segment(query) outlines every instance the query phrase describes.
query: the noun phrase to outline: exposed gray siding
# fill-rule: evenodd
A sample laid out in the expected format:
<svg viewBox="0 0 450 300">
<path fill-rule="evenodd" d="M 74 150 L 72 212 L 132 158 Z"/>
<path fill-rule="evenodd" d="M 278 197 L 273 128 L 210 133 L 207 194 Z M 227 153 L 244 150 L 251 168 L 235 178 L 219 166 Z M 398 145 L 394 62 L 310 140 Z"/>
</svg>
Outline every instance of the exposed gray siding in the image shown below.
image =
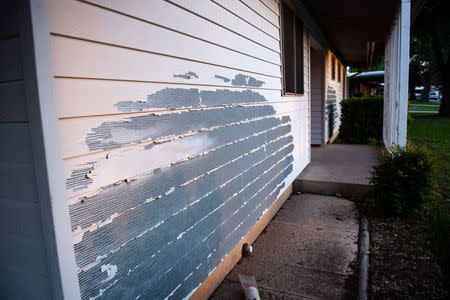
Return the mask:
<svg viewBox="0 0 450 300">
<path fill-rule="evenodd" d="M 19 30 L 18 9 L 14 0 L 8 0 L 1 3 L 0 16 L 0 137 L 1 143 L 0 154 L 0 295 L 6 299 L 50 299 L 51 295 L 42 225 L 40 204 L 36 196 L 36 184 L 30 132 L 25 95 L 23 63 L 21 47 L 23 40 Z"/>
<path fill-rule="evenodd" d="M 325 108 L 325 141 L 327 141 L 338 131 L 340 126 L 340 122 L 341 110 L 340 103 L 343 99 L 344 93 L 344 84 L 347 80 L 346 76 L 346 72 L 343 72 L 343 67 L 340 61 L 336 58 L 336 62 L 335 69 L 336 67 L 335 79 L 332 79 L 331 61 L 333 56 L 335 56 L 329 49 L 325 56 L 325 95 L 326 99 Z M 339 65 L 341 65 L 340 71 L 341 73 L 341 81 L 338 80 Z"/>
</svg>

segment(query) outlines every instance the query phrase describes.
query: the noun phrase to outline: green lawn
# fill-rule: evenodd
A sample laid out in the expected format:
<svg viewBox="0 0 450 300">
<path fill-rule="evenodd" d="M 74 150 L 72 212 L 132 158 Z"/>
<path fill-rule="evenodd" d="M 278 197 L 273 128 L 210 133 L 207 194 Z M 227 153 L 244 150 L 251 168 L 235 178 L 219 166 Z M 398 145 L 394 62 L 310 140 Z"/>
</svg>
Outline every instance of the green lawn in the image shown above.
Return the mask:
<svg viewBox="0 0 450 300">
<path fill-rule="evenodd" d="M 411 104 L 408 108 L 409 111 L 433 111 L 437 112 L 439 111 L 439 107 L 422 106 L 411 106 Z"/>
<path fill-rule="evenodd" d="M 438 103 L 429 101 L 425 102 L 420 101 L 416 100 L 409 100 L 409 103 L 412 104 L 440 104 Z"/>
<path fill-rule="evenodd" d="M 438 160 L 438 177 L 439 191 L 445 199 L 450 199 L 450 118 L 445 118 L 426 116 L 419 116 L 412 114 L 414 119 L 408 126 L 408 140 L 412 141 L 412 142 L 425 145 L 430 149 L 432 153 Z"/>
<path fill-rule="evenodd" d="M 448 275 L 450 274 L 450 176 L 450 118 L 445 118 L 430 115 L 426 116 L 415 116 L 408 126 L 408 141 L 418 144 L 425 145 L 430 149 L 433 156 L 437 158 L 437 187 L 436 191 L 438 194 L 436 200 L 423 207 L 423 215 L 428 217 L 424 219 L 429 229 L 431 241 L 441 265 Z"/>
</svg>

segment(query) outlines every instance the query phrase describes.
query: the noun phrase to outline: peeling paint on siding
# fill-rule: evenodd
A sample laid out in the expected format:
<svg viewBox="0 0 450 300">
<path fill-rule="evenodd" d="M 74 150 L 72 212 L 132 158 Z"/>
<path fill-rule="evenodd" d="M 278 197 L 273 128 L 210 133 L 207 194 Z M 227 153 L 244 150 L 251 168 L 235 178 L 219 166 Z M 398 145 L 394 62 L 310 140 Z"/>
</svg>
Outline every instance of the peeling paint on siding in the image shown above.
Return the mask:
<svg viewBox="0 0 450 300">
<path fill-rule="evenodd" d="M 258 87 L 262 87 L 262 86 L 265 82 L 250 76 L 241 74 L 237 74 L 231 81 L 231 84 L 234 86 Z M 219 75 L 215 75 L 215 78 L 222 80 L 226 83 L 230 82 L 230 79 L 226 77 Z"/>
<path fill-rule="evenodd" d="M 229 195 L 230 199 L 223 202 L 215 195 L 211 195 L 197 204 L 196 208 L 201 203 L 215 209 L 195 223 L 193 228 L 192 225 L 181 239 L 176 239 L 178 226 L 166 226 L 156 228 L 160 233 L 154 230 L 149 232 L 143 237 L 132 241 L 133 245 L 129 245 L 112 252 L 104 260 L 104 264 L 114 261 L 127 265 L 133 265 L 138 264 L 139 273 L 133 272 L 126 275 L 117 274 L 120 285 L 115 285 L 114 290 L 109 289 L 104 292 L 105 298 L 112 295 L 120 295 L 127 297 L 128 290 L 125 286 L 129 286 L 126 282 L 143 283 L 138 287 L 133 287 L 139 290 L 135 293 L 142 293 L 148 287 L 147 291 L 154 296 L 168 294 L 174 289 L 167 285 L 168 276 L 174 279 L 177 284 L 181 281 L 178 277 L 185 278 L 198 265 L 198 261 L 208 256 L 194 250 L 201 246 L 202 241 L 211 241 L 210 246 L 204 246 L 208 249 L 214 245 L 215 249 L 220 242 L 223 235 L 228 229 L 220 225 L 225 221 L 219 216 L 229 214 L 242 206 L 258 200 L 260 194 L 256 191 L 261 190 L 261 195 L 272 187 L 270 184 L 279 170 L 291 167 L 292 157 L 285 154 L 290 153 L 293 148 L 291 144 L 276 156 L 272 157 L 275 161 L 271 160 L 264 160 L 264 164 L 257 164 L 249 169 L 244 181 L 238 180 L 241 176 L 233 180 L 225 186 L 228 190 L 226 194 L 220 189 L 214 194 Z M 97 269 L 93 268 L 79 274 L 82 286 L 95 284 L 87 292 L 103 289 L 103 285 L 98 286 L 99 282 L 94 281 Z M 172 241 L 158 251 L 148 248 L 152 245 L 158 246 L 158 242 L 162 232 L 166 234 L 172 231 Z M 185 253 L 182 249 L 191 249 L 194 240 L 197 246 L 191 251 L 178 260 L 175 268 L 170 266 L 166 260 L 171 261 L 171 253 Z M 187 216 L 197 210 L 187 209 L 176 215 L 181 222 L 188 220 L 198 220 Z M 204 268 L 200 268 L 198 273 L 191 276 L 189 283 L 204 279 L 206 275 L 200 274 Z M 184 264 L 190 264 L 189 259 L 186 263 L 187 254 L 197 263 L 191 268 L 185 268 Z M 205 265 L 215 267 L 218 262 L 210 259 Z M 232 217 L 241 220 L 242 214 L 236 214 Z M 148 261 L 142 262 L 142 257 L 150 257 Z M 230 241 L 226 244 L 234 245 L 237 241 Z M 221 252 L 219 256 L 221 260 L 226 253 Z M 234 226 L 239 225 L 231 221 L 228 223 Z M 241 213 L 245 214 L 252 214 L 247 210 Z M 284 177 L 275 178 L 282 181 Z M 275 163 L 281 158 L 281 163 Z M 261 205 L 261 210 L 267 208 Z M 217 228 L 211 233 L 211 228 Z M 258 186 L 262 184 L 263 190 Z M 221 203 L 218 208 L 216 203 Z M 154 255 L 148 256 L 153 251 Z M 249 178 L 249 174 L 255 174 Z M 236 194 L 236 190 L 242 190 Z M 249 206 L 250 210 L 255 206 Z M 250 179 L 256 176 L 255 180 Z M 242 187 L 237 188 L 236 184 Z M 187 292 L 192 291 L 191 287 Z M 258 176 L 262 172 L 263 176 Z M 185 288 L 183 292 L 187 293 Z M 256 209 L 260 209 L 257 205 Z M 157 263 L 159 261 L 164 264 Z"/>
<path fill-rule="evenodd" d="M 244 103 L 267 102 L 264 96 L 259 93 L 250 90 L 238 91 L 233 91 L 225 89 L 207 90 L 199 90 L 195 88 L 188 89 L 182 88 L 165 88 L 148 96 L 147 101 L 121 101 L 115 104 L 118 110 L 122 112 L 135 112 L 148 110 L 152 108 L 188 108 L 206 106 L 214 106 L 235 104 Z"/>
<path fill-rule="evenodd" d="M 268 105 L 263 106 L 222 108 L 206 110 L 186 111 L 179 113 L 165 114 L 161 115 L 153 114 L 127 118 L 122 121 L 105 122 L 93 129 L 87 136 L 85 141 L 90 151 L 111 149 L 125 145 L 156 139 L 167 136 L 176 135 L 211 127 L 260 117 L 269 116 L 275 114 L 273 107 Z"/>
<path fill-rule="evenodd" d="M 220 75 L 215 75 L 215 78 L 223 80 L 226 84 L 227 83 L 231 81 L 230 79 Z"/>
<path fill-rule="evenodd" d="M 235 76 L 235 77 L 231 82 L 232 85 L 237 86 L 243 86 L 256 87 L 260 87 L 265 83 L 250 76 L 245 75 L 241 74 L 239 74 Z"/>
<path fill-rule="evenodd" d="M 173 77 L 178 78 L 188 79 L 195 78 L 199 78 L 199 76 L 194 72 L 188 71 L 190 72 L 188 72 L 184 74 L 174 74 Z"/>
<path fill-rule="evenodd" d="M 187 147 L 191 149 L 164 165 L 154 165 L 142 174 L 91 190 L 90 194 L 70 201 L 69 205 L 76 262 L 78 267 L 82 299 L 137 298 L 151 299 L 156 298 L 179 299 L 194 292 L 271 205 L 285 185 L 285 179 L 293 170 L 294 139 L 289 114 L 279 115 L 263 95 L 250 89 L 243 90 L 182 88 L 164 88 L 148 96 L 146 101 L 121 101 L 115 104 L 120 112 L 144 111 L 154 108 L 181 109 L 125 117 L 118 121 L 107 121 L 94 128 L 87 134 L 85 141 L 90 151 L 111 149 L 111 156 L 79 167 L 66 180 L 67 189 L 79 191 L 88 188 L 98 173 L 104 172 L 106 159 L 114 159 L 115 148 L 126 146 L 153 155 L 160 149 L 181 149 Z M 235 86 L 250 87 L 261 87 L 265 82 L 238 73 L 233 80 L 216 74 L 215 78 Z M 199 78 L 193 71 L 173 76 L 186 79 Z M 238 104 L 253 104 L 246 107 Z"/>
<path fill-rule="evenodd" d="M 88 163 L 82 166 L 78 169 L 72 170 L 71 176 L 68 178 L 66 178 L 66 189 L 76 191 L 81 190 L 88 187 L 88 185 L 92 183 L 93 181 L 89 176 L 89 175 L 93 169 L 95 164 L 95 162 L 88 162 Z"/>
</svg>

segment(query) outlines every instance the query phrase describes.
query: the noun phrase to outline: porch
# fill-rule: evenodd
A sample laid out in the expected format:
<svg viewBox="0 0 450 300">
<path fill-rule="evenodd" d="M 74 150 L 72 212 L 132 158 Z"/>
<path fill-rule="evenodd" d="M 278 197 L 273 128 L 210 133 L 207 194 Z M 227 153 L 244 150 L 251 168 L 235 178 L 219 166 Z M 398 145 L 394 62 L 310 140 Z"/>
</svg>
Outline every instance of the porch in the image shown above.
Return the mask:
<svg viewBox="0 0 450 300">
<path fill-rule="evenodd" d="M 358 261 L 359 213 L 356 202 L 347 199 L 361 200 L 363 195 L 370 187 L 369 179 L 372 168 L 377 162 L 378 147 L 367 145 L 346 145 L 333 144 L 322 147 L 312 147 L 312 162 L 300 175 L 294 183 L 294 192 L 287 200 L 260 236 L 253 244 L 254 251 L 250 256 L 242 258 L 212 295 L 210 299 L 243 299 L 243 293 L 239 281 L 239 274 L 256 276 L 261 299 L 330 299 L 357 298 L 358 288 Z"/>
</svg>

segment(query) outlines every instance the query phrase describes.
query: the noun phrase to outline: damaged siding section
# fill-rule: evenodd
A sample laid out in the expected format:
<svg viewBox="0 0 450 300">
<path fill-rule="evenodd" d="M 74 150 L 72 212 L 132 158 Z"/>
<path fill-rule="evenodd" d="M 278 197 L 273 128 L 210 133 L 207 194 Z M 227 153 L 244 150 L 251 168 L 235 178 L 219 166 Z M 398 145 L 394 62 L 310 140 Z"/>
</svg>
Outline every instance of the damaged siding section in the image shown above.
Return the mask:
<svg viewBox="0 0 450 300">
<path fill-rule="evenodd" d="M 339 129 L 340 125 L 340 120 L 341 110 L 340 103 L 343 99 L 345 88 L 345 83 L 347 80 L 345 68 L 339 60 L 335 58 L 335 79 L 332 79 L 332 57 L 334 57 L 333 53 L 329 49 L 325 56 L 325 93 L 326 99 L 325 110 L 325 126 L 324 131 L 325 137 L 325 141 L 329 141 L 331 137 L 333 137 Z"/>
<path fill-rule="evenodd" d="M 127 5 L 120 1 L 93 1 L 51 0 L 51 33 L 55 92 L 59 101 L 57 105 L 65 169 L 67 197 L 82 299 L 140 298 L 147 299 L 177 299 L 189 297 L 214 270 L 296 177 L 309 161 L 309 96 L 309 51 L 305 51 L 305 96 L 288 99 L 281 97 L 280 59 L 278 18 L 272 11 L 279 7 L 277 2 L 267 0 L 271 11 L 250 1 L 230 7 L 226 1 L 151 1 Z M 264 19 L 260 14 L 269 12 L 274 15 Z M 97 26 L 96 22 L 109 25 L 109 29 Z M 139 37 L 135 32 L 147 32 L 146 37 Z M 70 25 L 76 15 L 78 27 Z M 159 12 L 154 14 L 142 13 L 149 10 Z"/>
</svg>

